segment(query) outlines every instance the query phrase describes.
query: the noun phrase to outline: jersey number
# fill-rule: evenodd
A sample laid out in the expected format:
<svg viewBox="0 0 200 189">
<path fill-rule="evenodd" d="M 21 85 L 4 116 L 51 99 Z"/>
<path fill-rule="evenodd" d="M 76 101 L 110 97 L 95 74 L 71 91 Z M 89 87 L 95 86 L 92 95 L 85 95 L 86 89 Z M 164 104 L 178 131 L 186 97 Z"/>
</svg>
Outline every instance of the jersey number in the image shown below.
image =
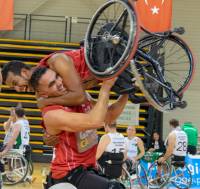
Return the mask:
<svg viewBox="0 0 200 189">
<path fill-rule="evenodd" d="M 187 146 L 186 142 L 178 142 L 177 152 L 178 151 L 187 151 Z"/>
<path fill-rule="evenodd" d="M 112 153 L 118 153 L 123 152 L 124 148 L 119 148 L 118 150 L 116 149 L 112 149 Z"/>
</svg>

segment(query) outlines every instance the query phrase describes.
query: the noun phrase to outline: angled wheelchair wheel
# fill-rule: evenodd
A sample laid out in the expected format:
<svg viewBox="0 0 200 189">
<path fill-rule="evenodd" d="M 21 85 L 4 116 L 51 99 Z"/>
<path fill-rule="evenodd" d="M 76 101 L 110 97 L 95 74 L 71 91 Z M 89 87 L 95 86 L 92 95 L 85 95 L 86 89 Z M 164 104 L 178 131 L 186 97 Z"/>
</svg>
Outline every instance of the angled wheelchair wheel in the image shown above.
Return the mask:
<svg viewBox="0 0 200 189">
<path fill-rule="evenodd" d="M 164 187 L 168 182 L 170 178 L 171 174 L 171 170 L 169 164 L 166 162 L 162 164 L 158 164 L 157 162 L 154 162 L 150 167 L 148 170 L 148 174 L 147 172 L 148 178 L 147 176 L 148 180 L 148 187 L 152 189 L 156 189 Z"/>
<path fill-rule="evenodd" d="M 102 80 L 110 78 L 120 74 L 126 67 L 129 64 L 130 60 L 134 55 L 137 47 L 138 41 L 139 26 L 137 20 L 137 16 L 134 7 L 133 2 L 128 4 L 128 1 L 116 0 L 109 0 L 99 8 L 94 15 L 89 25 L 86 33 L 84 46 L 85 52 L 85 58 L 87 66 L 96 78 Z"/>
<path fill-rule="evenodd" d="M 31 177 L 33 175 L 34 169 L 33 163 L 31 159 L 29 162 L 28 160 L 28 173 Z"/>
<path fill-rule="evenodd" d="M 138 49 L 148 56 L 147 58 L 143 56 L 139 56 L 137 52 L 133 63 L 131 64 L 133 69 L 132 69 L 140 86 L 140 88 L 145 95 L 146 99 L 156 108 L 161 111 L 169 111 L 178 107 L 183 108 L 187 105 L 183 103 L 181 104 L 180 100 L 184 92 L 189 86 L 192 80 L 194 73 L 195 65 L 195 61 L 191 51 L 187 44 L 183 40 L 177 36 L 173 35 L 163 37 L 147 36 L 140 40 Z M 156 70 L 157 65 L 152 63 L 152 59 L 157 63 L 162 74 L 164 79 L 164 83 L 160 80 L 158 72 Z M 169 95 L 174 95 L 174 102 L 170 101 L 172 96 Z"/>
<path fill-rule="evenodd" d="M 5 165 L 5 171 L 3 174 L 2 172 L 3 182 L 6 185 L 14 185 L 20 182 L 23 182 L 28 172 L 28 167 L 27 160 L 22 156 L 24 155 L 14 152 L 10 152 L 3 157 L 3 161 L 5 162 L 4 167 Z"/>
<path fill-rule="evenodd" d="M 141 189 L 147 189 L 148 185 L 147 174 L 145 169 L 142 165 L 141 163 L 137 163 L 136 168 L 136 172 L 138 184 L 139 185 Z"/>
<path fill-rule="evenodd" d="M 174 167 L 174 170 L 172 171 L 171 182 L 176 188 L 181 189 L 187 189 L 191 187 L 192 181 L 192 176 L 190 171 L 188 167 L 187 166 L 187 165 L 182 166 L 184 167 Z"/>
<path fill-rule="evenodd" d="M 123 165 L 122 168 L 122 173 L 119 179 L 118 179 L 120 183 L 124 185 L 126 189 L 132 189 L 133 187 L 131 180 L 131 176 L 127 169 L 127 167 Z"/>
</svg>

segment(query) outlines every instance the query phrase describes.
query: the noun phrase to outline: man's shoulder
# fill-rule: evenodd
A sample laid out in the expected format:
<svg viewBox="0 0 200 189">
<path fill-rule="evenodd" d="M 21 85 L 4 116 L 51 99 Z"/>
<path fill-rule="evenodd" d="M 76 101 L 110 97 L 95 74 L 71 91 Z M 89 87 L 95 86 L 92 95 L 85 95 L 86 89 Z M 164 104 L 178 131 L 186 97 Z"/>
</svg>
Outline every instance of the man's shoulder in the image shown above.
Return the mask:
<svg viewBox="0 0 200 189">
<path fill-rule="evenodd" d="M 49 105 L 51 106 L 47 106 L 42 109 L 42 113 L 43 115 L 50 111 L 62 110 L 65 111 L 71 111 L 71 108 L 70 107 L 66 107 L 61 105 Z"/>
</svg>

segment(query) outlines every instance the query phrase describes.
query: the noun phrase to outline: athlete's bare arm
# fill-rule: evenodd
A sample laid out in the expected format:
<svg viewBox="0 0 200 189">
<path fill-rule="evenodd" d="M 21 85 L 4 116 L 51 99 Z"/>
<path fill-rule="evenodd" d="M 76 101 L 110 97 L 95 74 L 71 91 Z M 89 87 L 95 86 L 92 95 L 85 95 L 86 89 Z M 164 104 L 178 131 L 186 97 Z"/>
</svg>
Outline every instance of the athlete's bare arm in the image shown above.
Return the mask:
<svg viewBox="0 0 200 189">
<path fill-rule="evenodd" d="M 142 140 L 142 139 L 139 138 L 137 139 L 138 141 L 137 145 L 140 153 L 135 157 L 135 159 L 136 161 L 140 159 L 144 156 L 145 153 L 144 144 Z"/>
<path fill-rule="evenodd" d="M 176 143 L 176 137 L 174 133 L 171 133 L 168 138 L 168 145 L 166 146 L 168 146 L 166 150 L 166 152 L 163 157 L 159 158 L 158 162 L 162 163 L 166 161 L 173 153 L 174 148 Z"/>
<path fill-rule="evenodd" d="M 14 145 L 17 138 L 20 133 L 21 125 L 17 124 L 15 124 L 13 128 L 12 135 L 12 137 L 11 137 L 6 145 L 6 146 L 2 152 L 0 152 L 0 156 L 2 156 L 6 154 L 11 148 L 12 150 L 13 145 Z"/>
<path fill-rule="evenodd" d="M 107 146 L 109 145 L 110 141 L 111 141 L 109 136 L 107 135 L 103 135 L 100 140 L 97 147 L 96 158 L 97 161 L 102 155 L 105 151 Z"/>
<path fill-rule="evenodd" d="M 120 115 L 123 111 L 126 104 L 127 104 L 129 96 L 127 95 L 129 94 L 124 94 L 120 96 L 119 97 L 114 103 L 113 103 L 109 105 L 107 114 L 106 115 L 105 122 L 106 124 L 110 124 L 114 122 Z M 93 106 L 95 105 L 97 101 L 92 98 L 87 92 L 86 95 L 88 95 L 88 98 L 91 102 Z"/>
<path fill-rule="evenodd" d="M 58 97 L 50 98 L 40 99 L 39 104 L 40 107 L 57 104 L 58 105 L 60 105 L 73 106 L 82 104 L 86 99 L 85 94 L 83 87 L 82 82 L 76 70 L 72 59 L 66 55 L 62 53 L 60 53 L 53 55 L 47 62 L 47 63 L 51 69 L 55 71 L 58 75 L 60 75 L 63 80 L 63 82 L 68 91 L 65 95 Z"/>
<path fill-rule="evenodd" d="M 121 95 L 114 103 L 109 106 L 105 121 L 106 124 L 110 124 L 114 122 L 120 115 L 123 111 L 126 104 L 127 104 L 128 100 L 128 94 L 123 94 L 125 95 Z"/>
<path fill-rule="evenodd" d="M 111 88 L 115 81 L 115 79 L 111 79 L 111 80 L 104 81 L 100 90 L 99 96 L 98 100 L 96 104 L 89 113 L 77 113 L 67 112 L 63 110 L 52 110 L 46 113 L 43 118 L 44 120 L 45 125 L 49 134 L 54 135 L 59 133 L 63 130 L 71 132 L 75 132 L 82 131 L 89 129 L 93 129 L 103 127 L 105 123 L 105 118 L 107 113 L 109 100 L 109 93 Z"/>
</svg>

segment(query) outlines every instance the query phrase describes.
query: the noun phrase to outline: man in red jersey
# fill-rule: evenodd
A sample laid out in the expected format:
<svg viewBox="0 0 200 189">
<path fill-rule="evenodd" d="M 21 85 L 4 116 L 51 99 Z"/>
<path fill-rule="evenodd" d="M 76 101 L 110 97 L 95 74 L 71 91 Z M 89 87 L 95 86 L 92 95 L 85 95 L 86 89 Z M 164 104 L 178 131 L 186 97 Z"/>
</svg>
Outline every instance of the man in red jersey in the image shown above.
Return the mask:
<svg viewBox="0 0 200 189">
<path fill-rule="evenodd" d="M 122 112 L 128 99 L 128 95 L 123 95 L 112 105 L 108 106 L 109 100 L 109 92 L 114 83 L 115 79 L 104 81 L 100 90 L 98 101 L 92 108 L 92 102 L 88 96 L 87 99 L 82 105 L 69 107 L 57 105 L 48 106 L 42 109 L 43 118 L 45 126 L 46 132 L 52 135 L 58 135 L 60 140 L 59 144 L 56 144 L 54 158 L 51 165 L 51 173 L 48 178 L 48 182 L 46 188 L 48 188 L 53 185 L 62 182 L 68 182 L 80 189 L 114 189 L 114 188 L 118 189 L 125 188 L 117 182 L 112 182 L 103 177 L 100 176 L 94 172 L 96 161 L 95 157 L 97 145 L 97 138 L 96 129 L 102 127 L 106 124 L 112 123 Z M 65 93 L 67 90 L 64 85 L 62 79 L 52 70 L 45 68 L 37 68 L 33 73 L 30 79 L 31 86 L 37 93 L 39 97 L 57 97 Z"/>
<path fill-rule="evenodd" d="M 39 105 L 42 107 L 49 105 L 55 104 L 66 105 L 79 105 L 83 103 L 86 99 L 84 89 L 93 87 L 99 82 L 91 75 L 89 70 L 85 62 L 84 56 L 84 52 L 83 48 L 76 50 L 68 50 L 68 51 L 52 53 L 44 58 L 39 62 L 38 66 L 42 66 L 50 68 L 55 71 L 58 75 L 62 77 L 64 85 L 68 89 L 67 92 L 58 98 L 54 97 L 50 98 L 43 98 L 39 100 Z M 31 76 L 33 71 L 36 68 L 31 68 L 23 62 L 19 61 L 11 61 L 4 65 L 2 72 L 3 82 L 13 88 L 18 92 L 22 92 L 31 91 L 29 87 L 28 82 Z"/>
</svg>

